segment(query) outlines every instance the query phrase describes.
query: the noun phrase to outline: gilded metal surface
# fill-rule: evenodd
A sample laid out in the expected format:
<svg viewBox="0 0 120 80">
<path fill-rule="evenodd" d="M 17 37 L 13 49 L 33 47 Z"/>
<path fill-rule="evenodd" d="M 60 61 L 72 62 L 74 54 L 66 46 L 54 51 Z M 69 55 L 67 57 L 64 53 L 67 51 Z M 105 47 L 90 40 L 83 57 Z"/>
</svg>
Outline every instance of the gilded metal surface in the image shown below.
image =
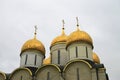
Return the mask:
<svg viewBox="0 0 120 80">
<path fill-rule="evenodd" d="M 100 64 L 100 60 L 97 54 L 95 53 L 93 53 L 93 57 L 92 55 L 93 59 L 93 61 L 96 63 Z"/>
<path fill-rule="evenodd" d="M 22 52 L 29 49 L 35 49 L 40 51 L 45 54 L 45 48 L 43 44 L 38 40 L 35 38 L 33 39 L 31 39 L 24 43 L 23 48 L 22 46 L 21 52 Z"/>
<path fill-rule="evenodd" d="M 81 41 L 86 42 L 92 45 L 93 45 L 92 39 L 89 35 L 89 34 L 85 32 L 78 29 L 77 30 L 73 32 L 68 36 L 67 41 L 67 46 L 75 42 Z"/>
<path fill-rule="evenodd" d="M 47 65 L 45 64 L 51 64 L 51 57 L 49 56 L 48 58 L 43 60 L 43 64 Z"/>
<path fill-rule="evenodd" d="M 62 34 L 59 36 L 58 36 L 54 39 L 53 40 L 51 43 L 51 47 L 57 43 L 62 42 L 66 42 L 67 40 L 67 36 L 64 31 L 64 27 L 62 30 Z"/>
</svg>

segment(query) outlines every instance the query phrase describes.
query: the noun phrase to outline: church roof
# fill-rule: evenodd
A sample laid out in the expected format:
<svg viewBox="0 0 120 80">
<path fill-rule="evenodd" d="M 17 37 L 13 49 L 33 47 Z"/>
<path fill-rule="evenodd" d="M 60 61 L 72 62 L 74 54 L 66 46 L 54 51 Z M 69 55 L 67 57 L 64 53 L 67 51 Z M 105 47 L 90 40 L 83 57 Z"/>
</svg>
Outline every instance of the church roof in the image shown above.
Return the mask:
<svg viewBox="0 0 120 80">
<path fill-rule="evenodd" d="M 36 28 L 37 30 L 36 26 L 35 29 L 34 38 L 27 41 L 23 44 L 21 51 L 21 53 L 26 50 L 28 50 L 33 49 L 41 51 L 44 55 L 45 53 L 45 48 L 41 41 L 37 40 L 36 37 Z"/>
</svg>

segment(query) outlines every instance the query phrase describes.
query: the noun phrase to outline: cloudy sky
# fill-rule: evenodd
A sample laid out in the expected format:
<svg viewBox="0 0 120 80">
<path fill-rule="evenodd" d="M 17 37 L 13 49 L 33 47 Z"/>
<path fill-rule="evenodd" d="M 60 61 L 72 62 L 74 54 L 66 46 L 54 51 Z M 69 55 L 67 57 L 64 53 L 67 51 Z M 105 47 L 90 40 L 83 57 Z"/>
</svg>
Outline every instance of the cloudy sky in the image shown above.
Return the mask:
<svg viewBox="0 0 120 80">
<path fill-rule="evenodd" d="M 20 61 L 20 54 L 21 48 L 25 41 L 29 39 L 33 38 L 34 29 L 34 25 L 38 26 L 37 34 L 37 38 L 45 45 L 46 51 L 46 57 L 50 54 L 49 48 L 50 44 L 53 39 L 57 36 L 61 34 L 62 23 L 62 19 L 66 20 L 65 21 L 65 31 L 68 35 L 75 30 L 76 30 L 76 16 L 78 16 L 79 17 L 80 29 L 85 31 L 89 33 L 91 36 L 94 42 L 94 49 L 93 51 L 97 53 L 101 59 L 101 63 L 105 63 L 104 64 L 106 68 L 106 72 L 108 73 L 110 80 L 119 80 L 120 70 L 120 63 L 119 65 L 120 55 L 119 51 L 120 49 L 120 35 L 119 37 L 120 31 L 120 0 L 0 0 L 0 62 L 0 71 L 2 71 L 8 73 L 12 72 L 15 69 L 19 67 Z"/>
</svg>

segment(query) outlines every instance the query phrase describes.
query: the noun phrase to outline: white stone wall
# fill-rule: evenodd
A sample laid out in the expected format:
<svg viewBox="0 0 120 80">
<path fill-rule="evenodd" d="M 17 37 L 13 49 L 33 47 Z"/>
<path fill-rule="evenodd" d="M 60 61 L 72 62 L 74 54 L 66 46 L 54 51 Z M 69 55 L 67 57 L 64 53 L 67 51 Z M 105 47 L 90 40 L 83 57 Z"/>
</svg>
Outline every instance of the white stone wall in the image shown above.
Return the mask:
<svg viewBox="0 0 120 80">
<path fill-rule="evenodd" d="M 62 44 L 57 44 L 51 47 L 51 53 L 52 61 L 51 59 L 53 65 L 54 64 L 58 64 L 58 49 L 60 52 L 60 65 L 65 65 L 68 61 L 68 52 L 66 50 L 66 44 L 64 43 L 60 43 Z"/>
<path fill-rule="evenodd" d="M 92 76 L 91 69 L 86 63 L 77 61 L 78 62 L 74 62 L 67 66 L 67 67 L 64 72 L 64 76 L 65 80 L 92 80 Z"/>
<path fill-rule="evenodd" d="M 90 45 L 85 43 L 81 43 L 77 42 L 79 43 L 75 43 L 68 46 L 67 49 L 70 59 L 71 60 L 78 58 L 81 59 L 85 59 L 92 60 L 93 62 L 92 53 L 93 55 L 92 46 Z M 77 48 L 78 57 L 76 57 L 76 46 Z M 87 51 L 86 49 L 87 47 Z"/>
<path fill-rule="evenodd" d="M 32 80 L 32 76 L 29 71 L 20 69 L 21 70 L 17 69 L 19 70 L 14 71 L 10 76 L 9 80 Z"/>
<path fill-rule="evenodd" d="M 65 49 L 61 49 L 61 55 L 60 53 L 61 56 L 61 60 L 60 58 L 61 65 L 65 66 L 68 61 L 68 53 Z"/>
<path fill-rule="evenodd" d="M 106 76 L 105 69 L 104 68 L 100 68 L 99 70 L 98 68 L 98 76 L 99 80 L 106 80 Z"/>
<path fill-rule="evenodd" d="M 51 63 L 54 64 L 58 64 L 58 50 L 55 50 L 51 52 L 51 59 L 52 57 Z"/>
<path fill-rule="evenodd" d="M 44 58 L 43 53 L 42 53 L 39 51 L 33 50 L 29 50 L 31 51 L 26 51 L 21 54 L 21 56 L 20 67 L 38 67 L 42 65 L 43 61 Z M 36 55 L 36 59 L 35 57 Z M 27 56 L 27 57 L 26 58 L 26 56 Z"/>
<path fill-rule="evenodd" d="M 99 67 L 98 72 L 96 68 L 92 68 L 91 64 L 84 60 L 79 60 L 80 59 L 76 60 L 73 60 L 67 63 L 64 68 L 62 72 L 61 70 L 58 66 L 53 64 L 45 65 L 41 67 L 39 67 L 37 71 L 36 71 L 34 76 L 32 76 L 32 72 L 28 69 L 24 68 L 19 68 L 12 72 L 7 80 L 107 80 L 106 77 L 106 73 L 105 68 L 100 68 Z M 1 73 L 0 76 L 0 80 L 5 80 L 5 78 Z"/>
<path fill-rule="evenodd" d="M 53 66 L 48 66 L 50 65 L 43 67 L 37 71 L 36 75 L 35 79 L 36 77 L 36 80 L 61 80 L 61 74 L 57 68 Z"/>
</svg>

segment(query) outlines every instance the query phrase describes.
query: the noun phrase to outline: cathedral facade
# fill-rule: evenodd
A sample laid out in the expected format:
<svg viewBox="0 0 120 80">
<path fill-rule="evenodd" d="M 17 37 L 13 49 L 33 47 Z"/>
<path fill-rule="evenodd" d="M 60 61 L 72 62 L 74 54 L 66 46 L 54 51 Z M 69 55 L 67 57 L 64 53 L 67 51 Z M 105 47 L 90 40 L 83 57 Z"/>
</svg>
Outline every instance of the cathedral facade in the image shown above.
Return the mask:
<svg viewBox="0 0 120 80">
<path fill-rule="evenodd" d="M 0 80 L 109 80 L 106 71 L 106 67 L 105 69 L 104 64 L 100 63 L 100 60 L 96 53 L 94 52 L 93 51 L 94 48 L 92 39 L 88 33 L 79 29 L 79 26 L 77 22 L 77 30 L 73 31 L 70 35 L 66 35 L 64 31 L 64 24 L 63 26 L 61 35 L 57 36 L 51 43 L 50 48 L 50 55 L 46 60 L 45 57 L 45 48 L 41 41 L 39 41 L 36 37 L 36 31 L 35 29 L 34 38 L 27 41 L 23 44 L 20 55 L 20 67 L 16 69 L 12 72 L 8 74 L 3 72 L 0 72 Z"/>
</svg>

